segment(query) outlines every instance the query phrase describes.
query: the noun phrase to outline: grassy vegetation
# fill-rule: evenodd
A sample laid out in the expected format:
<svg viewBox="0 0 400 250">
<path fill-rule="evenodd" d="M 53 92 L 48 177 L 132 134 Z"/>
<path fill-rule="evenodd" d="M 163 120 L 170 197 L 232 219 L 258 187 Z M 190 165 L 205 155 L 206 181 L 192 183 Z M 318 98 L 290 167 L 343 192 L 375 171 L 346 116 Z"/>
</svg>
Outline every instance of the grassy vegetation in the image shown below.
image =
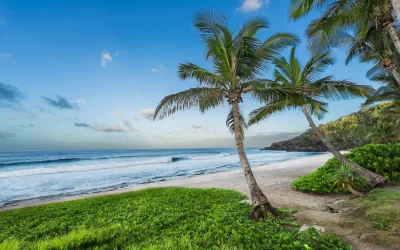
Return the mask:
<svg viewBox="0 0 400 250">
<path fill-rule="evenodd" d="M 350 249 L 345 243 L 335 236 L 327 234 L 318 235 L 316 231 L 308 231 L 299 234 L 297 229 L 290 230 L 285 225 L 294 223 L 285 218 L 264 220 L 258 223 L 248 220 L 248 216 L 252 208 L 247 204 L 238 202 L 246 197 L 236 191 L 215 189 L 160 188 L 146 190 L 111 196 L 100 197 L 13 210 L 0 213 L 0 249 L 12 250 L 17 249 L 308 249 Z M 280 213 L 289 213 L 285 209 Z"/>
<path fill-rule="evenodd" d="M 353 150 L 345 156 L 349 159 L 370 170 L 383 176 L 388 180 L 390 184 L 400 184 L 400 144 L 384 144 L 374 145 L 370 144 Z M 330 181 L 342 164 L 337 159 L 333 158 L 326 162 L 323 166 L 312 173 L 295 180 L 292 184 L 292 188 L 296 190 L 305 191 L 331 193 L 348 193 L 348 190 L 342 186 L 334 186 Z M 354 188 L 360 191 L 365 191 L 369 189 L 360 179 L 354 182 Z"/>
<path fill-rule="evenodd" d="M 371 227 L 377 230 L 382 231 L 387 231 L 396 232 L 400 231 L 400 190 L 381 190 L 377 189 L 370 192 L 366 198 L 356 199 L 350 200 L 346 202 L 353 204 L 358 204 L 361 209 L 363 213 L 364 218 L 367 218 L 371 223 Z"/>
</svg>

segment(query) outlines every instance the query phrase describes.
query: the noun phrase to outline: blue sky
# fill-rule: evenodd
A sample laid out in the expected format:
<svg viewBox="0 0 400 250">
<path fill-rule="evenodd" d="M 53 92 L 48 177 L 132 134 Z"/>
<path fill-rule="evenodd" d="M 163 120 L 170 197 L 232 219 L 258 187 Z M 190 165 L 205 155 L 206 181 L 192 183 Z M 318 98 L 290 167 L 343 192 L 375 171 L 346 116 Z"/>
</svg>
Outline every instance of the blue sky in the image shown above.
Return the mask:
<svg viewBox="0 0 400 250">
<path fill-rule="evenodd" d="M 289 0 L 198 0 L 188 1 L 168 0 L 134 1 L 46 0 L 2 0 L 0 7 L 0 151 L 49 150 L 114 149 L 197 147 L 229 147 L 234 146 L 232 137 L 225 126 L 225 120 L 228 110 L 227 106 L 208 112 L 204 115 L 195 110 L 177 114 L 161 121 L 149 121 L 152 111 L 164 96 L 196 86 L 194 81 L 179 81 L 177 74 L 178 63 L 191 62 L 203 67 L 210 68 L 204 57 L 204 47 L 198 32 L 192 27 L 191 20 L 196 10 L 207 9 L 221 10 L 229 17 L 231 27 L 238 28 L 245 21 L 255 15 L 266 17 L 270 22 L 272 28 L 260 34 L 260 38 L 266 38 L 277 31 L 295 33 L 303 39 L 297 51 L 298 55 L 303 62 L 307 60 L 306 41 L 304 31 L 308 23 L 317 13 L 295 22 L 288 20 Z M 267 146 L 273 141 L 292 137 L 308 128 L 308 123 L 299 111 L 291 111 L 276 115 L 249 129 L 245 146 Z M 349 79 L 361 84 L 371 84 L 364 76 L 369 65 L 353 63 L 349 66 L 344 66 L 344 52 L 335 51 L 338 61 L 326 72 L 340 79 Z M 359 109 L 362 99 L 330 103 L 329 113 L 321 122 L 331 121 Z M 244 111 L 248 112 L 258 107 L 258 103 L 247 99 L 243 104 Z M 272 72 L 266 72 L 266 76 L 270 76 Z"/>
</svg>

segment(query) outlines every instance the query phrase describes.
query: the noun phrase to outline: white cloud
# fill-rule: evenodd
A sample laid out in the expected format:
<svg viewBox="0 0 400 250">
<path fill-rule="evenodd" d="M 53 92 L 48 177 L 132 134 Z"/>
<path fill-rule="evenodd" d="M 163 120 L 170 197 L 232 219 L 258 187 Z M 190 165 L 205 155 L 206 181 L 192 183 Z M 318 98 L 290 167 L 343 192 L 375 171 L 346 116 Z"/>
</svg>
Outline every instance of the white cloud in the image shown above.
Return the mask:
<svg viewBox="0 0 400 250">
<path fill-rule="evenodd" d="M 107 51 L 105 50 L 101 52 L 101 61 L 100 61 L 102 66 L 105 67 L 107 67 L 108 63 L 112 63 L 113 61 L 112 57 L 110 53 Z"/>
<path fill-rule="evenodd" d="M 122 113 L 118 111 L 114 111 L 113 113 L 115 117 L 116 117 L 122 121 L 128 132 L 135 132 L 135 128 L 133 126 L 131 122 L 126 119 L 125 118 Z"/>
<path fill-rule="evenodd" d="M 12 57 L 12 55 L 10 54 L 0 54 L 0 59 L 11 59 Z"/>
<path fill-rule="evenodd" d="M 269 3 L 269 0 L 243 0 L 243 2 L 242 6 L 238 8 L 239 11 L 246 12 L 250 12 L 255 11 L 259 9 L 264 5 Z"/>
<path fill-rule="evenodd" d="M 78 98 L 78 99 L 70 101 L 71 103 L 78 104 L 86 104 L 86 100 L 82 98 Z"/>
<path fill-rule="evenodd" d="M 93 129 L 99 132 L 125 132 L 125 130 L 119 126 L 111 126 L 107 125 L 103 126 L 99 125 L 94 125 L 96 126 L 92 126 L 92 130 Z"/>
<path fill-rule="evenodd" d="M 164 65 L 160 65 L 159 68 L 152 68 L 152 72 L 155 73 L 162 73 L 167 71 L 166 67 Z"/>
<path fill-rule="evenodd" d="M 146 119 L 153 120 L 154 114 L 155 114 L 155 110 L 151 108 L 147 108 L 149 109 L 144 109 L 140 111 L 140 114 L 146 118 Z"/>
</svg>

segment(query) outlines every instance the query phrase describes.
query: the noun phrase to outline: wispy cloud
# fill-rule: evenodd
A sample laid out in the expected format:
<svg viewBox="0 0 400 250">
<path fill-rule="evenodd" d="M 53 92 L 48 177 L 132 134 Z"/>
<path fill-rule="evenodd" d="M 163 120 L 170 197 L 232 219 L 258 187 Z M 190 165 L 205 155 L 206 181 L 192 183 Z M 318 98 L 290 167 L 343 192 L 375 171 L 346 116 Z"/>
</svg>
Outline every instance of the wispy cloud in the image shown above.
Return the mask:
<svg viewBox="0 0 400 250">
<path fill-rule="evenodd" d="M 269 3 L 269 0 L 243 0 L 243 1 L 242 5 L 238 8 L 239 11 L 247 13 L 250 12 L 256 11 L 263 7 L 265 5 Z"/>
<path fill-rule="evenodd" d="M 23 113 L 25 114 L 20 114 L 10 115 L 6 117 L 5 116 L 5 120 L 10 120 L 27 119 L 35 119 L 36 117 L 36 115 L 32 113 Z"/>
<path fill-rule="evenodd" d="M 78 104 L 86 104 L 86 100 L 82 98 L 78 98 L 78 99 L 70 101 L 71 103 Z"/>
<path fill-rule="evenodd" d="M 7 132 L 0 132 L 0 140 L 7 140 L 13 137 L 15 137 L 15 134 Z"/>
<path fill-rule="evenodd" d="M 152 72 L 155 73 L 162 73 L 167 71 L 166 67 L 164 65 L 160 65 L 159 68 L 152 68 Z"/>
<path fill-rule="evenodd" d="M 101 60 L 100 62 L 103 67 L 107 67 L 109 63 L 113 63 L 113 59 L 111 55 L 108 51 L 105 50 L 101 52 Z"/>
<path fill-rule="evenodd" d="M 91 128 L 97 131 L 102 132 L 126 132 L 122 127 L 118 126 L 114 126 L 104 125 L 105 126 L 99 125 L 94 125 L 96 126 L 92 126 Z"/>
<path fill-rule="evenodd" d="M 121 120 L 126 128 L 128 132 L 135 132 L 135 130 L 131 122 L 126 119 L 121 112 L 117 111 L 113 112 L 114 116 Z"/>
<path fill-rule="evenodd" d="M 24 98 L 22 93 L 19 90 L 19 89 L 13 86 L 5 84 L 0 82 L 0 108 L 13 108 L 13 105 L 17 104 Z"/>
<path fill-rule="evenodd" d="M 74 123 L 74 126 L 79 127 L 83 127 L 90 128 L 91 126 L 85 123 Z"/>
<path fill-rule="evenodd" d="M 12 59 L 12 55 L 10 54 L 4 54 L 0 53 L 0 59 Z"/>
<path fill-rule="evenodd" d="M 21 129 L 22 128 L 35 127 L 35 125 L 33 124 L 30 124 L 26 125 L 20 125 Z"/>
<path fill-rule="evenodd" d="M 155 114 L 155 110 L 151 108 L 147 108 L 149 109 L 144 109 L 140 111 L 140 114 L 144 117 L 149 120 L 153 120 L 154 114 Z"/>
<path fill-rule="evenodd" d="M 79 107 L 77 105 L 70 102 L 65 98 L 61 96 L 56 96 L 56 99 L 54 100 L 47 97 L 42 96 L 43 99 L 50 105 L 60 109 L 75 109 Z"/>
</svg>

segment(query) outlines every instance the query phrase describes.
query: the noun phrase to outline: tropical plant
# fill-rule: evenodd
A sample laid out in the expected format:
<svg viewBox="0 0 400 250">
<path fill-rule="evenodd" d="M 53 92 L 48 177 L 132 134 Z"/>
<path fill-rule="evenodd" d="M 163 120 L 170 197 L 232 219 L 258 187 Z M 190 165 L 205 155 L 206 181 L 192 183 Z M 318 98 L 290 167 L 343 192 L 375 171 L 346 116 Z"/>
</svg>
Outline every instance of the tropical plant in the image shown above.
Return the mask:
<svg viewBox="0 0 400 250">
<path fill-rule="evenodd" d="M 202 68 L 191 63 L 184 63 L 179 66 L 179 76 L 182 80 L 191 79 L 196 79 L 200 86 L 174 94 L 166 96 L 160 103 L 156 109 L 154 118 L 162 119 L 178 111 L 182 111 L 197 107 L 203 113 L 208 110 L 220 106 L 226 101 L 231 108 L 227 118 L 226 125 L 234 135 L 239 156 L 250 192 L 250 196 L 253 207 L 253 211 L 249 218 L 256 220 L 265 217 L 267 210 L 276 216 L 276 210 L 269 202 L 257 183 L 244 150 L 243 140 L 246 127 L 246 121 L 239 104 L 243 101 L 242 96 L 249 95 L 261 103 L 278 97 L 283 99 L 287 97 L 294 98 L 301 97 L 301 93 L 295 94 L 296 90 L 287 90 L 269 87 L 274 83 L 257 79 L 257 75 L 268 69 L 271 63 L 280 53 L 281 49 L 295 45 L 298 41 L 297 36 L 286 33 L 275 33 L 263 42 L 254 36 L 261 30 L 266 29 L 270 26 L 265 19 L 256 17 L 246 22 L 238 32 L 233 32 L 229 29 L 227 20 L 223 14 L 207 11 L 202 11 L 195 14 L 194 25 L 200 32 L 206 47 L 206 60 L 211 60 L 213 67 L 212 71 Z"/>
<path fill-rule="evenodd" d="M 303 93 L 312 93 L 315 97 L 307 97 L 300 101 L 293 102 L 289 99 L 276 99 L 262 107 L 251 112 L 249 120 L 249 124 L 254 124 L 268 117 L 274 113 L 290 109 L 295 109 L 300 108 L 303 112 L 311 127 L 314 132 L 332 154 L 344 164 L 349 165 L 368 181 L 369 184 L 374 187 L 377 185 L 386 183 L 386 179 L 379 175 L 370 171 L 347 159 L 330 143 L 322 132 L 318 128 L 312 118 L 312 114 L 320 118 L 326 113 L 327 103 L 320 99 L 331 100 L 346 99 L 356 97 L 367 97 L 372 91 L 371 86 L 357 85 L 352 82 L 344 80 L 334 80 L 333 76 L 320 77 L 327 67 L 334 63 L 334 59 L 329 51 L 321 53 L 315 53 L 303 67 L 295 56 L 295 47 L 293 47 L 288 61 L 283 57 L 275 60 L 275 64 L 276 68 L 274 72 L 275 82 L 279 85 L 286 87 L 290 86 L 304 89 Z"/>
<path fill-rule="evenodd" d="M 397 12 L 399 9 L 398 0 L 334 0 L 330 1 L 326 0 L 291 0 L 290 18 L 297 19 L 306 15 L 313 9 L 324 9 L 321 17 L 312 21 L 307 30 L 307 34 L 309 38 L 309 45 L 311 49 L 315 51 L 322 48 L 329 48 L 335 45 L 335 40 L 341 32 L 350 30 L 356 34 L 365 33 L 371 25 L 373 23 L 388 32 L 395 46 L 398 53 L 400 53 L 400 42 L 395 25 L 395 18 L 393 14 L 393 7 L 396 7 Z M 398 14 L 396 18 L 400 17 Z"/>
<path fill-rule="evenodd" d="M 368 63 L 372 63 L 375 65 L 367 72 L 366 76 L 372 80 L 376 77 L 382 75 L 388 75 L 392 74 L 398 86 L 400 86 L 400 74 L 398 70 L 400 66 L 400 55 L 395 48 L 392 41 L 385 30 L 376 25 L 372 24 L 365 33 L 351 34 L 348 32 L 342 32 L 337 38 L 336 44 L 340 47 L 347 49 L 348 57 L 347 55 L 346 64 L 349 64 L 354 58 L 358 58 L 360 62 Z"/>
<path fill-rule="evenodd" d="M 337 170 L 335 174 L 332 176 L 330 181 L 332 185 L 338 187 L 338 186 L 342 186 L 347 189 L 354 195 L 358 197 L 364 197 L 364 195 L 353 188 L 353 183 L 358 180 L 360 180 L 360 178 L 358 174 L 350 167 L 342 164 Z"/>
</svg>

